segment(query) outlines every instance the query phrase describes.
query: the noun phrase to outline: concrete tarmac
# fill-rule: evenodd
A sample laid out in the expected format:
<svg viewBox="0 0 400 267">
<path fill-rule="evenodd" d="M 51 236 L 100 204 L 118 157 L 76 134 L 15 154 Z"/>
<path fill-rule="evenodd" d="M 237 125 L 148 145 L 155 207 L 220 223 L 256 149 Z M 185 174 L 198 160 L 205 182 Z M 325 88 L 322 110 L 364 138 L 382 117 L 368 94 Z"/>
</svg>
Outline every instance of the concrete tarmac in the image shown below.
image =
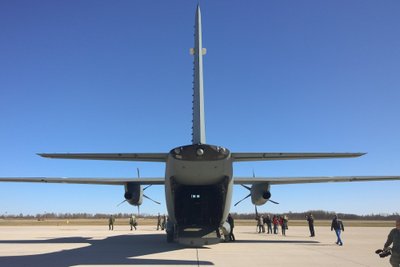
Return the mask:
<svg viewBox="0 0 400 267">
<path fill-rule="evenodd" d="M 256 227 L 244 226 L 235 227 L 236 242 L 222 243 L 201 248 L 187 248 L 180 245 L 167 243 L 165 233 L 152 226 L 138 226 L 138 230 L 129 231 L 129 226 L 115 226 L 114 231 L 109 231 L 107 225 L 103 226 L 4 226 L 0 227 L 0 267 L 41 266 L 45 267 L 88 266 L 132 266 L 136 265 L 147 266 L 275 266 L 321 266 L 325 267 L 336 266 L 344 267 L 357 266 L 368 266 L 373 267 L 390 266 L 388 257 L 382 259 L 373 252 L 382 247 L 391 228 L 383 227 L 347 227 L 342 235 L 344 246 L 335 245 L 336 238 L 335 233 L 330 231 L 330 227 L 316 227 L 316 237 L 309 237 L 308 227 L 301 226 L 289 227 L 286 236 L 262 234 L 256 233 Z"/>
</svg>

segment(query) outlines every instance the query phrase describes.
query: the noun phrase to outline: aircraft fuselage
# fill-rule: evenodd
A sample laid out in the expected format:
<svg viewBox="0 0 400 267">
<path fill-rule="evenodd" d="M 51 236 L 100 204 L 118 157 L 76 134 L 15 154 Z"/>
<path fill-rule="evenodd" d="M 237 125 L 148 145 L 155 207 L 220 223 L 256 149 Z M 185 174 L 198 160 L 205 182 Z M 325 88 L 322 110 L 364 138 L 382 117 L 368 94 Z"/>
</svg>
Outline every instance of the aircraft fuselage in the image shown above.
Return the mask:
<svg viewBox="0 0 400 267">
<path fill-rule="evenodd" d="M 231 203 L 233 183 L 232 174 L 232 161 L 230 151 L 225 148 L 217 146 L 202 144 L 194 144 L 192 145 L 178 147 L 170 151 L 166 164 L 166 173 L 165 188 L 166 200 L 169 217 L 170 222 L 180 228 L 191 227 L 207 227 L 217 229 L 224 223 L 228 215 Z"/>
</svg>

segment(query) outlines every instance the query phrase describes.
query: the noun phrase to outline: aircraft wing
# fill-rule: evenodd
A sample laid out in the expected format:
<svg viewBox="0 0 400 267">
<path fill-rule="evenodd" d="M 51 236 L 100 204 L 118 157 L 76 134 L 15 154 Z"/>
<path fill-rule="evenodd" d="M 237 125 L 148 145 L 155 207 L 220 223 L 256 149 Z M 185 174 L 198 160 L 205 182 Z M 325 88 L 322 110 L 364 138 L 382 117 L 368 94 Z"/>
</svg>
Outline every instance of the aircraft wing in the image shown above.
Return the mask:
<svg viewBox="0 0 400 267">
<path fill-rule="evenodd" d="M 144 184 L 153 185 L 164 185 L 165 181 L 165 178 L 69 178 L 61 177 L 63 178 L 47 177 L 0 177 L 0 182 L 26 182 L 49 183 L 55 183 L 78 184 L 84 184 L 107 185 L 123 185 L 127 183 L 136 183 L 146 185 Z"/>
<path fill-rule="evenodd" d="M 69 159 L 73 159 L 96 160 L 105 160 L 126 161 L 135 161 L 158 162 L 166 162 L 169 153 L 40 153 L 37 155 L 48 158 Z"/>
<path fill-rule="evenodd" d="M 400 180 L 400 176 L 326 176 L 324 177 L 276 177 L 266 178 L 258 177 L 260 178 L 248 177 L 234 177 L 234 184 L 251 184 L 264 183 L 268 183 L 272 185 L 287 184 L 293 184 L 316 183 L 339 182 L 350 182 L 373 181 L 387 181 Z"/>
<path fill-rule="evenodd" d="M 274 153 L 266 153 L 258 152 L 260 153 L 254 152 L 248 153 L 231 153 L 231 158 L 232 156 L 233 161 L 257 161 L 280 160 L 285 160 L 308 159 L 321 159 L 338 158 L 342 158 L 357 157 L 367 154 L 365 153 L 278 153 L 280 152 Z"/>
</svg>

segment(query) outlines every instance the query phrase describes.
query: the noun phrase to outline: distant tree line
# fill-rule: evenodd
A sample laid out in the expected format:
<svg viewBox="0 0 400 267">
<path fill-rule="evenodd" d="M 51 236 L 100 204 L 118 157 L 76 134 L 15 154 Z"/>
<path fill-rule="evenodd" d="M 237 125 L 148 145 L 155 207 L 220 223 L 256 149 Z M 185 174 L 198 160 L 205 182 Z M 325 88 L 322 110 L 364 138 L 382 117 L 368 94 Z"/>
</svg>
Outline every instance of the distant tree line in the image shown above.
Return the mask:
<svg viewBox="0 0 400 267">
<path fill-rule="evenodd" d="M 362 215 L 343 213 L 339 213 L 331 211 L 315 210 L 311 210 L 304 212 L 292 212 L 290 211 L 286 213 L 270 213 L 260 212 L 257 214 L 264 214 L 262 215 L 270 214 L 271 216 L 276 215 L 280 216 L 285 215 L 292 220 L 304 220 L 306 215 L 311 213 L 315 219 L 324 220 L 331 220 L 334 215 L 338 215 L 339 218 L 349 220 L 394 220 L 400 217 L 400 213 L 384 214 L 374 214 Z M 256 215 L 255 213 L 232 213 L 233 216 L 238 219 L 254 219 Z"/>
<path fill-rule="evenodd" d="M 290 220 L 303 220 L 310 212 L 314 217 L 315 219 L 322 220 L 331 220 L 336 213 L 341 219 L 352 220 L 394 220 L 399 217 L 400 217 L 400 213 L 384 214 L 376 214 L 362 215 L 342 213 L 338 213 L 330 211 L 316 210 L 312 210 L 304 212 L 292 212 L 290 211 L 286 213 L 272 213 L 258 212 L 264 215 L 268 214 L 281 216 L 282 215 L 287 215 Z M 39 220 L 54 219 L 104 219 L 108 218 L 112 214 L 106 213 L 98 213 L 94 214 L 88 213 L 47 213 L 32 215 L 25 215 L 21 213 L 17 215 L 11 214 L 4 214 L 0 215 L 0 219 L 35 219 Z M 233 217 L 237 219 L 254 219 L 257 215 L 254 213 L 232 213 Z M 131 213 L 114 213 L 113 216 L 117 218 L 129 218 L 131 215 Z M 144 218 L 156 218 L 156 215 L 144 214 L 140 214 L 139 217 Z"/>
<path fill-rule="evenodd" d="M 25 215 L 21 213 L 19 215 L 9 214 L 4 214 L 0 215 L 0 218 L 5 219 L 36 219 L 40 220 L 45 219 L 104 219 L 109 218 L 111 214 L 103 213 L 98 213 L 94 214 L 88 213 L 47 213 L 32 215 Z M 112 214 L 114 217 L 119 218 L 128 218 L 133 214 L 123 213 L 115 213 L 117 214 Z M 140 216 L 143 217 L 149 217 L 149 215 L 144 214 Z"/>
</svg>

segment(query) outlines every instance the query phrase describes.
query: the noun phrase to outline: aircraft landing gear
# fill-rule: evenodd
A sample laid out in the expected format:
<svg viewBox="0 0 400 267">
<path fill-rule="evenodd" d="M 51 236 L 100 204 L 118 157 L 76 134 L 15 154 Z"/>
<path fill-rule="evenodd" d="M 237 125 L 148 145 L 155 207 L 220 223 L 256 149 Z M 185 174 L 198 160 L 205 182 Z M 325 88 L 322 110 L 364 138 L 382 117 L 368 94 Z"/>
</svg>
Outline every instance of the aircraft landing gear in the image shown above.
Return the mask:
<svg viewBox="0 0 400 267">
<path fill-rule="evenodd" d="M 167 231 L 167 241 L 168 243 L 172 243 L 174 238 L 174 234 L 173 231 Z"/>
<path fill-rule="evenodd" d="M 174 241 L 175 229 L 175 225 L 172 224 L 167 222 L 166 227 L 167 241 L 168 243 L 172 243 Z"/>
</svg>

